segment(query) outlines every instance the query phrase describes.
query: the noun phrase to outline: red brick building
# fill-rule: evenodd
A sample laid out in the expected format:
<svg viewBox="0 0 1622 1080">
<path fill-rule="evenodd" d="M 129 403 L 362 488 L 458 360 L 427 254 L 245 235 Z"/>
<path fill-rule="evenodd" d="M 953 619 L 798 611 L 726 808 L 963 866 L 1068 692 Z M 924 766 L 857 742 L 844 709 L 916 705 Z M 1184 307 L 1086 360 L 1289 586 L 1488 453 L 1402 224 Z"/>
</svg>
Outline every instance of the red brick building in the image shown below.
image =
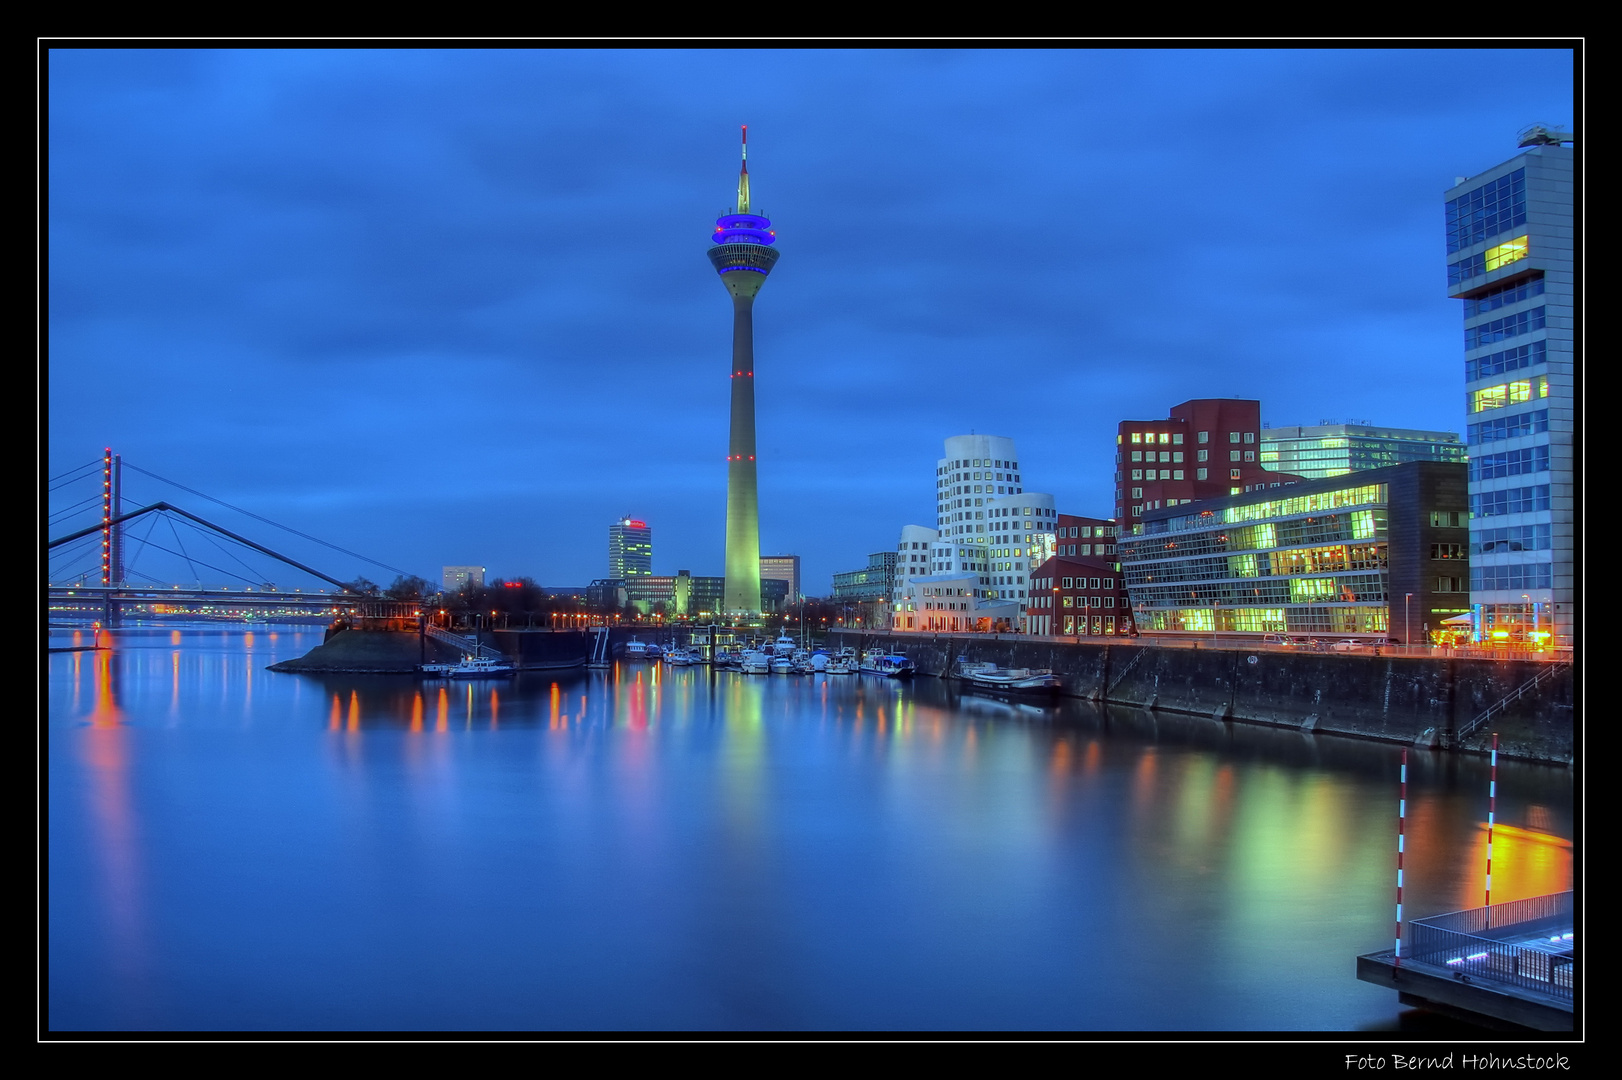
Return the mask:
<svg viewBox="0 0 1622 1080">
<path fill-rule="evenodd" d="M 1113 540 L 1108 540 L 1110 554 L 1090 557 L 1059 555 L 1047 560 L 1031 572 L 1031 592 L 1027 612 L 1027 631 L 1035 636 L 1115 637 L 1132 635 L 1133 627 L 1123 577 L 1118 571 L 1113 552 Z M 1058 543 L 1067 549 L 1074 541 L 1067 538 Z M 1078 536 L 1074 543 L 1078 550 L 1083 545 Z"/>
<path fill-rule="evenodd" d="M 1194 399 L 1173 407 L 1167 420 L 1123 420 L 1118 427 L 1116 463 L 1116 519 L 1126 535 L 1145 512 L 1206 498 L 1221 497 L 1302 481 L 1297 475 L 1267 471 L 1261 466 L 1260 401 L 1246 399 Z"/>
</svg>

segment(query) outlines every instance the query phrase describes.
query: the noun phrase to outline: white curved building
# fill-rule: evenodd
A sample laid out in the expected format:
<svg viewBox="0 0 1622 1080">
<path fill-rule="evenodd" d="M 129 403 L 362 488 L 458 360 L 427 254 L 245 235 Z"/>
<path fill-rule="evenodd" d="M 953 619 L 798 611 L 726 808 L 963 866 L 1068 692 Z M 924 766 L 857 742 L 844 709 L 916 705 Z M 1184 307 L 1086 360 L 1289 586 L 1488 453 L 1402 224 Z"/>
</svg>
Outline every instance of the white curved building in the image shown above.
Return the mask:
<svg viewBox="0 0 1622 1080">
<path fill-rule="evenodd" d="M 1013 439 L 990 435 L 962 435 L 948 438 L 934 474 L 938 528 L 909 525 L 902 530 L 898 556 L 893 626 L 898 629 L 984 629 L 983 618 L 1024 631 L 1030 571 L 1053 553 L 1056 514 L 1053 495 L 1026 491 Z M 930 598 L 943 598 L 950 587 L 956 614 L 957 594 L 965 587 L 972 591 L 966 624 L 946 612 L 919 606 Z"/>
</svg>

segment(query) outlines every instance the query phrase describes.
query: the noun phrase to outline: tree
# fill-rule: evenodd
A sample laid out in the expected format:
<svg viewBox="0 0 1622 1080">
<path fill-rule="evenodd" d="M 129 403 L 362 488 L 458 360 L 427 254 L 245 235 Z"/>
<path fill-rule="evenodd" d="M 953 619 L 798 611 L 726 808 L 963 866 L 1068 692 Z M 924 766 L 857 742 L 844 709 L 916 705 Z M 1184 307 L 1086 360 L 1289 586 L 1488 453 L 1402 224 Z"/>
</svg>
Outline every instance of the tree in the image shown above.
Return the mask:
<svg viewBox="0 0 1622 1080">
<path fill-rule="evenodd" d="M 399 575 L 384 593 L 389 599 L 407 601 L 422 601 L 433 593 L 433 587 L 426 579 L 413 575 Z"/>
</svg>

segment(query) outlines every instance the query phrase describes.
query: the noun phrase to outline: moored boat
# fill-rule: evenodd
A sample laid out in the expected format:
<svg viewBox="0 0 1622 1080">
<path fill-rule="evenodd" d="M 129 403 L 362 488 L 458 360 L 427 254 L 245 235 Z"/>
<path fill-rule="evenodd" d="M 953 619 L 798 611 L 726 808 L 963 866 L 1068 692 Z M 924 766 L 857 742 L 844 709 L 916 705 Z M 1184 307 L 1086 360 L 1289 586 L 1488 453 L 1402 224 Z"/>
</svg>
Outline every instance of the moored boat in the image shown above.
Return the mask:
<svg viewBox="0 0 1622 1080">
<path fill-rule="evenodd" d="M 1033 696 L 1056 696 L 1061 688 L 1062 682 L 1050 669 L 1002 668 L 990 662 L 969 662 L 960 657 L 958 674 L 962 680 L 977 689 L 998 691 Z"/>
<path fill-rule="evenodd" d="M 459 662 L 452 664 L 426 664 L 419 667 L 419 672 L 427 677 L 451 678 L 503 677 L 516 673 L 516 667 L 510 660 L 466 655 Z"/>
<path fill-rule="evenodd" d="M 861 661 L 860 671 L 865 674 L 873 674 L 889 677 L 911 677 L 915 671 L 914 663 L 904 655 L 873 651 L 866 654 Z"/>
</svg>

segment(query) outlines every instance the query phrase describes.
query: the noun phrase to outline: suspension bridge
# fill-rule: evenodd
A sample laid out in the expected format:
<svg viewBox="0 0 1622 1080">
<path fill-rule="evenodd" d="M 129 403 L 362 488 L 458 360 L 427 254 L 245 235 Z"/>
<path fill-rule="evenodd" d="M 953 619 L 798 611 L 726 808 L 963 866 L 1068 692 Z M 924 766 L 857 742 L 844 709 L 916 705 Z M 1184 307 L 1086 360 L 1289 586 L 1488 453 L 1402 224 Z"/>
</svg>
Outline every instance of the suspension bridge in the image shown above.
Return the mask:
<svg viewBox="0 0 1622 1080">
<path fill-rule="evenodd" d="M 109 449 L 99 463 L 94 461 L 50 478 L 52 502 L 65 504 L 51 512 L 48 525 L 53 530 L 95 518 L 48 541 L 47 618 L 71 622 L 98 621 L 104 626 L 117 626 L 128 615 L 175 616 L 233 619 L 291 616 L 409 618 L 419 614 L 418 601 L 388 598 L 365 579 L 346 581 L 165 499 L 130 509 L 122 493 L 125 468 L 328 549 L 408 578 L 412 575 L 126 463 Z M 312 587 L 279 587 L 270 575 L 286 580 L 289 572 Z M 154 576 L 149 567 L 166 556 L 169 579 Z M 193 584 L 176 583 L 174 575 L 184 565 Z M 83 492 L 99 481 L 99 490 L 87 496 Z"/>
</svg>

